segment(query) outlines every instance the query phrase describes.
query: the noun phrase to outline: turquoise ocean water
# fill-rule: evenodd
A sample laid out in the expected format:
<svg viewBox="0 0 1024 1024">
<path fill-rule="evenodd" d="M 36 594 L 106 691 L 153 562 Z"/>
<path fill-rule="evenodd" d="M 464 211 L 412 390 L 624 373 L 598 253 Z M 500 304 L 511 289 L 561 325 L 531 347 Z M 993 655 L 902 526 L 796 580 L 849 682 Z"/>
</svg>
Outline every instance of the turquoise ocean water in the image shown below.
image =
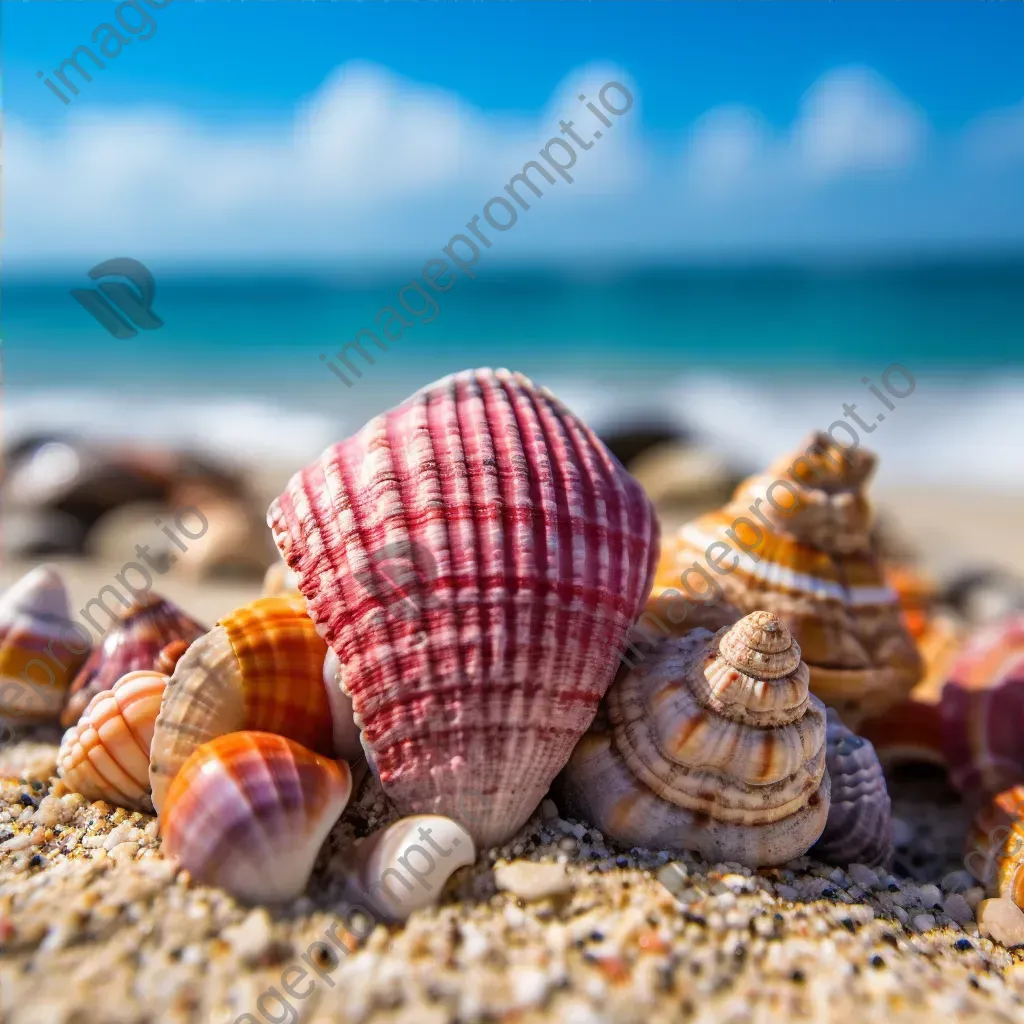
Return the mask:
<svg viewBox="0 0 1024 1024">
<path fill-rule="evenodd" d="M 127 339 L 112 338 L 68 293 L 90 284 L 84 272 L 35 277 L 6 275 L 1 319 L 4 335 L 5 437 L 48 428 L 195 443 L 247 457 L 306 458 L 414 389 L 448 372 L 474 365 L 507 366 L 525 371 L 600 424 L 626 419 L 665 417 L 705 432 L 727 448 L 747 447 L 756 459 L 841 415 L 843 402 L 873 401 L 861 379 L 874 380 L 893 362 L 908 368 L 919 383 L 901 423 L 871 440 L 894 448 L 907 472 L 938 470 L 957 451 L 987 478 L 1020 455 L 1024 420 L 1024 259 L 935 265 L 650 268 L 621 272 L 593 268 L 568 274 L 526 269 L 461 278 L 419 316 L 402 311 L 410 326 L 382 353 L 370 345 L 374 366 L 352 356 L 364 375 L 348 388 L 321 362 L 368 327 L 419 269 L 213 273 L 192 277 L 155 272 L 155 311 L 165 326 Z M 1003 435 L 985 443 L 986 430 Z"/>
</svg>

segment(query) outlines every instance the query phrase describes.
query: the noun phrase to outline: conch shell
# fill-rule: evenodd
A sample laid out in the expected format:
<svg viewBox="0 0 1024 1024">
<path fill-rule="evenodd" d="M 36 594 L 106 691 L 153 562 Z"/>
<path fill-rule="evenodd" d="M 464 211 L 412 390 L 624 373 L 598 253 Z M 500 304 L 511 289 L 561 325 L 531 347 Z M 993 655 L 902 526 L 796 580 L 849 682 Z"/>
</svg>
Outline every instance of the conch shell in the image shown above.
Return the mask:
<svg viewBox="0 0 1024 1024">
<path fill-rule="evenodd" d="M 921 675 L 920 657 L 902 621 L 896 592 L 888 585 L 870 534 L 872 514 L 864 492 L 876 462 L 872 454 L 840 448 L 825 434 L 812 435 L 804 452 L 793 453 L 741 484 L 729 504 L 688 524 L 666 545 L 648 610 L 665 612 L 668 587 L 675 587 L 677 610 L 664 630 L 681 634 L 698 622 L 690 612 L 695 608 L 703 614 L 718 604 L 744 613 L 763 608 L 778 614 L 800 645 L 810 671 L 811 689 L 826 704 L 834 706 L 852 728 L 866 715 L 877 715 L 907 694 Z M 687 601 L 677 589 L 681 586 L 691 597 Z"/>
<path fill-rule="evenodd" d="M 191 644 L 178 661 L 166 689 L 152 742 L 150 775 L 154 805 L 159 813 L 171 780 L 194 749 L 220 735 L 246 730 L 281 734 L 325 756 L 334 753 L 331 709 L 322 676 L 327 648 L 308 616 L 302 597 L 260 598 L 222 618 L 215 628 Z"/>
<path fill-rule="evenodd" d="M 535 809 L 590 721 L 616 670 L 625 635 L 649 591 L 657 550 L 657 527 L 650 501 L 594 434 L 547 392 L 508 370 L 462 372 L 431 385 L 329 450 L 295 477 L 269 510 L 268 521 L 288 565 L 296 572 L 310 615 L 344 666 L 343 683 L 362 728 L 363 744 L 387 794 L 402 812 L 443 813 L 468 826 L 479 847 L 488 847 L 513 835 Z"/>
<path fill-rule="evenodd" d="M 1016 613 L 1003 620 L 981 628 L 970 636 L 958 655 L 942 693 L 941 710 L 943 744 L 952 784 L 970 800 L 979 800 L 1024 781 L 1024 613 Z"/>
<path fill-rule="evenodd" d="M 964 864 L 968 869 L 987 889 L 990 895 L 997 895 L 1011 900 L 1024 910 L 1024 786 L 1014 786 L 997 795 L 977 812 L 967 837 Z"/>
<path fill-rule="evenodd" d="M 57 719 L 71 679 L 84 662 L 91 646 L 88 630 L 70 620 L 67 590 L 58 572 L 50 566 L 40 566 L 21 578 L 0 596 L 0 720 L 27 724 Z"/>
<path fill-rule="evenodd" d="M 306 887 L 320 846 L 346 806 L 352 788 L 348 764 L 320 756 L 284 737 L 260 732 L 238 732 L 219 737 L 199 747 L 183 765 L 168 789 L 161 817 L 164 852 L 178 859 L 197 881 L 220 886 L 238 898 L 250 902 L 282 902 L 298 897 Z"/>
<path fill-rule="evenodd" d="M 771 612 L 757 611 L 714 634 L 700 627 L 681 638 L 664 639 L 648 658 L 613 684 L 605 700 L 611 732 L 592 731 L 581 740 L 560 779 L 567 812 L 590 822 L 619 843 L 650 848 L 696 850 L 710 861 L 735 861 L 752 867 L 780 864 L 805 853 L 823 831 L 829 808 L 829 779 L 826 769 L 826 722 L 824 705 L 808 692 L 808 669 L 784 623 Z"/>
<path fill-rule="evenodd" d="M 811 848 L 810 855 L 827 862 L 843 866 L 856 863 L 888 870 L 891 865 L 892 843 L 891 805 L 881 764 L 871 744 L 845 727 L 834 710 L 829 707 L 827 726 L 827 767 L 831 789 L 830 805 L 825 828 L 818 842 Z"/>
<path fill-rule="evenodd" d="M 62 725 L 69 727 L 77 722 L 88 703 L 97 693 L 110 689 L 119 678 L 133 671 L 154 669 L 161 650 L 173 640 L 190 642 L 205 632 L 205 628 L 168 600 L 150 593 L 143 595 L 121 613 L 117 621 L 106 635 L 100 647 L 96 648 L 72 683 L 70 696 L 61 718 Z"/>
<path fill-rule="evenodd" d="M 123 807 L 150 812 L 152 808 L 149 792 L 149 757 L 154 727 L 168 676 L 152 671 L 139 671 L 124 675 L 109 691 L 101 691 L 90 701 L 77 724 L 69 728 L 63 738 L 57 760 L 58 773 L 70 789 L 92 800 L 103 800 Z"/>
</svg>

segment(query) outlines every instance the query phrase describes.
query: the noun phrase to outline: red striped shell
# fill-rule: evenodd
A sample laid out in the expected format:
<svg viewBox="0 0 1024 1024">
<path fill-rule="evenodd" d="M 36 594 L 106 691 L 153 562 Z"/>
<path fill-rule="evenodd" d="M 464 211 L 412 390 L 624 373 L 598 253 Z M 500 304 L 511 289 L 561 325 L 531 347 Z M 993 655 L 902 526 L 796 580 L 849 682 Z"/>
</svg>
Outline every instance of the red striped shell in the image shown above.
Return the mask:
<svg viewBox="0 0 1024 1024">
<path fill-rule="evenodd" d="M 799 643 L 811 673 L 811 690 L 827 704 L 836 707 L 851 727 L 866 715 L 879 713 L 907 694 L 921 674 L 921 661 L 901 618 L 897 594 L 888 584 L 870 533 L 872 516 L 864 491 L 876 460 L 865 451 L 852 452 L 833 444 L 826 435 L 813 435 L 806 446 L 741 484 L 729 504 L 684 526 L 663 553 L 649 610 L 665 609 L 665 592 L 678 591 L 680 609 L 668 619 L 680 634 L 693 627 L 694 615 L 682 615 L 682 604 L 736 608 L 741 615 L 760 608 L 774 612 L 784 620 Z"/>
<path fill-rule="evenodd" d="M 122 609 L 105 636 L 101 646 L 96 648 L 72 683 L 68 702 L 61 717 L 62 723 L 66 728 L 76 723 L 90 700 L 99 692 L 110 689 L 118 679 L 130 672 L 153 669 L 162 650 L 174 640 L 193 641 L 207 630 L 171 602 L 153 593 L 143 595 L 128 607 Z"/>
<path fill-rule="evenodd" d="M 197 881 L 222 887 L 236 897 L 252 902 L 280 902 L 296 898 L 304 891 L 320 847 L 347 804 L 351 791 L 351 774 L 346 763 L 325 758 L 282 736 L 244 731 L 221 736 L 199 747 L 187 760 L 170 785 L 161 818 L 164 851 L 178 860 Z"/>
<path fill-rule="evenodd" d="M 65 732 L 58 756 L 58 772 L 69 788 L 91 800 L 101 800 L 132 809 L 150 811 L 149 759 L 154 727 L 168 676 L 158 672 L 140 671 L 124 675 L 110 690 L 102 691 L 91 700 L 77 723 Z"/>
<path fill-rule="evenodd" d="M 590 721 L 616 670 L 623 639 L 647 595 L 657 553 L 657 527 L 650 501 L 594 434 L 549 394 L 517 373 L 481 370 L 459 373 L 436 383 L 370 423 L 295 476 L 267 514 L 278 545 L 297 577 L 313 620 L 344 666 L 344 683 L 384 789 L 403 812 L 440 813 L 464 821 L 483 848 L 507 838 L 530 816 Z"/>
<path fill-rule="evenodd" d="M 0 719 L 16 723 L 29 723 L 57 719 L 71 680 L 85 661 L 91 645 L 88 629 L 70 620 L 68 593 L 59 572 L 48 566 L 40 566 L 18 580 L 0 596 Z"/>
<path fill-rule="evenodd" d="M 956 658 L 943 691 L 940 705 L 943 745 L 953 785 L 972 800 L 991 795 L 1024 780 L 1024 614 L 1017 613 L 1001 621 L 980 629 L 971 636 Z"/>
</svg>

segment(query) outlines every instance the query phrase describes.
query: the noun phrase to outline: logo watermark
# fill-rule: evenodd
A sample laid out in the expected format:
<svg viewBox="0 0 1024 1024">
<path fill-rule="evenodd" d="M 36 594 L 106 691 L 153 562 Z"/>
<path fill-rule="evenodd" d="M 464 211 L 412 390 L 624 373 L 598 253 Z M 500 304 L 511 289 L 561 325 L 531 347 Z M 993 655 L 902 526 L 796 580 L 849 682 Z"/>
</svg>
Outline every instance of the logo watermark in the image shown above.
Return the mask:
<svg viewBox="0 0 1024 1024">
<path fill-rule="evenodd" d="M 70 295 L 113 336 L 121 340 L 137 336 L 137 327 L 146 330 L 154 330 L 163 326 L 163 322 L 152 310 L 155 293 L 155 282 L 152 274 L 141 262 L 127 257 L 121 257 L 102 262 L 91 269 L 87 275 L 94 280 L 115 276 L 127 279 L 134 287 L 119 281 L 101 282 L 96 289 L 71 289 Z"/>
</svg>

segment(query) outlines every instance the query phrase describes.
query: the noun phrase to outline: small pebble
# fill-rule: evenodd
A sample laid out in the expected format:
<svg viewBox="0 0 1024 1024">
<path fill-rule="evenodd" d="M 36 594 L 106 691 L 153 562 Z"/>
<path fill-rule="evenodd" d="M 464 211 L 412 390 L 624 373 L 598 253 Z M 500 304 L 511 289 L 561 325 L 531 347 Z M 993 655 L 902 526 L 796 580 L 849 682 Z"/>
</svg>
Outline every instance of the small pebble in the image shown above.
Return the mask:
<svg viewBox="0 0 1024 1024">
<path fill-rule="evenodd" d="M 860 886 L 867 890 L 872 888 L 877 885 L 879 881 L 877 873 L 872 869 L 864 865 L 858 863 L 850 864 L 849 871 L 850 877 Z"/>
<path fill-rule="evenodd" d="M 958 893 L 951 893 L 943 903 L 943 912 L 954 921 L 962 926 L 966 926 L 974 921 L 974 912 L 962 895 Z"/>
<path fill-rule="evenodd" d="M 949 873 L 942 879 L 941 888 L 946 892 L 958 893 L 962 894 L 967 890 L 975 886 L 975 881 L 972 875 L 966 870 L 960 870 Z"/>
<path fill-rule="evenodd" d="M 921 885 L 918 891 L 922 902 L 925 907 L 939 907 L 942 903 L 942 894 L 938 887 L 932 884 Z"/>
<path fill-rule="evenodd" d="M 574 886 L 564 864 L 545 862 L 516 861 L 511 863 L 500 864 L 495 868 L 494 876 L 497 887 L 527 901 L 544 899 L 571 891 Z"/>
<path fill-rule="evenodd" d="M 775 888 L 778 896 L 782 899 L 789 901 L 795 901 L 800 897 L 797 889 L 787 885 L 778 884 Z"/>
<path fill-rule="evenodd" d="M 256 962 L 270 947 L 272 941 L 271 920 L 266 910 L 258 908 L 251 911 L 240 924 L 225 929 L 223 936 L 239 957 L 250 962 Z"/>
<path fill-rule="evenodd" d="M 936 921 L 934 916 L 930 914 L 919 914 L 914 916 L 913 921 L 914 928 L 918 931 L 923 932 L 933 929 L 936 925 Z"/>
<path fill-rule="evenodd" d="M 980 933 L 1008 948 L 1024 945 L 1024 913 L 1010 900 L 1003 898 L 983 899 L 977 906 L 977 917 Z"/>
<path fill-rule="evenodd" d="M 892 840 L 894 845 L 898 848 L 906 848 L 912 844 L 914 837 L 914 830 L 908 824 L 898 817 L 893 816 L 891 821 L 892 827 Z"/>
</svg>

